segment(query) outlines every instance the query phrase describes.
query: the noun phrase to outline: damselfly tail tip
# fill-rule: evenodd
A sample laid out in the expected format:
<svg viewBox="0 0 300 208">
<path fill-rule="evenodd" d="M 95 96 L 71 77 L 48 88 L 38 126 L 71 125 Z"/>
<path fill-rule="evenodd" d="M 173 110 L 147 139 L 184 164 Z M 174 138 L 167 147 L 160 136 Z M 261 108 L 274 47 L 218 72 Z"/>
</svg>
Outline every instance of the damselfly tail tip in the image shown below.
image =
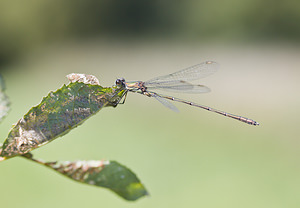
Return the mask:
<svg viewBox="0 0 300 208">
<path fill-rule="evenodd" d="M 251 119 L 249 119 L 245 117 L 234 117 L 230 116 L 230 117 L 238 120 L 247 124 L 256 126 L 261 125 L 259 123 Z M 227 113 L 226 115 L 228 115 Z"/>
<path fill-rule="evenodd" d="M 261 125 L 257 122 L 253 120 L 252 119 L 249 123 L 248 121 L 248 124 L 256 126 L 257 126 Z"/>
</svg>

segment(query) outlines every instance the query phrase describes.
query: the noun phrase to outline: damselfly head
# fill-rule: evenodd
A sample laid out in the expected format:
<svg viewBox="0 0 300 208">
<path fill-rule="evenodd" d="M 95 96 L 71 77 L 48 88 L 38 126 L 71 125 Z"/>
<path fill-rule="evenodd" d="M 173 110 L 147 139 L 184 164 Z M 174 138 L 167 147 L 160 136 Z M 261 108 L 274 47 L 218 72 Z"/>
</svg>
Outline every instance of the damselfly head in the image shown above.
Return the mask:
<svg viewBox="0 0 300 208">
<path fill-rule="evenodd" d="M 125 87 L 125 79 L 124 78 L 120 78 L 116 80 L 115 85 L 121 87 L 121 86 Z"/>
</svg>

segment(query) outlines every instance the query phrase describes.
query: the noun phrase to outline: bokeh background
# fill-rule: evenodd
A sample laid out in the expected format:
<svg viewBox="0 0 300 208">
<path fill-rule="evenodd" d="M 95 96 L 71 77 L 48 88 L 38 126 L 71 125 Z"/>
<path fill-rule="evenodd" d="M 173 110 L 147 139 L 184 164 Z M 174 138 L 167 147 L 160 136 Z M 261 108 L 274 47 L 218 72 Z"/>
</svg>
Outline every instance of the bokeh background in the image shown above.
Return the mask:
<svg viewBox="0 0 300 208">
<path fill-rule="evenodd" d="M 35 157 L 47 160 L 74 160 L 111 159 L 116 160 L 132 169 L 144 183 L 152 196 L 128 203 L 107 190 L 76 183 L 50 170 L 20 158 L 16 158 L 0 163 L 0 193 L 1 207 L 113 207 L 153 207 L 260 208 L 299 207 L 300 176 L 299 107 L 300 71 L 300 2 L 291 0 L 276 2 L 268 0 L 183 1 L 95 0 L 76 1 L 72 0 L 45 0 L 9 1 L 1 0 L 0 5 L 0 70 L 6 82 L 7 93 L 12 102 L 10 115 L 0 124 L 0 139 L 4 141 L 11 126 L 51 90 L 55 90 L 67 82 L 65 75 L 74 72 L 92 74 L 98 77 L 103 86 L 111 86 L 119 76 L 131 80 L 144 80 L 170 73 L 207 60 L 217 61 L 221 66 L 219 72 L 199 82 L 212 88 L 212 93 L 200 95 L 172 95 L 251 118 L 261 123 L 259 127 L 250 126 L 209 112 L 181 104 L 176 105 L 182 112 L 175 113 L 163 107 L 153 99 L 136 94 L 129 94 L 125 104 L 114 108 L 106 108 L 67 135 L 35 151 Z"/>
</svg>

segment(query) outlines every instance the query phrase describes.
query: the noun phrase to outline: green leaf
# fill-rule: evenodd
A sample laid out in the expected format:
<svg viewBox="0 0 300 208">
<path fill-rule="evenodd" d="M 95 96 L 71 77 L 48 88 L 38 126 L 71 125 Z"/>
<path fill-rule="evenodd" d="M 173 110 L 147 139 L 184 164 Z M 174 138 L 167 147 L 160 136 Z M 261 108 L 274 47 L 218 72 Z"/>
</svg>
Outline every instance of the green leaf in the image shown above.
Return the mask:
<svg viewBox="0 0 300 208">
<path fill-rule="evenodd" d="M 130 201 L 136 200 L 143 196 L 148 195 L 147 191 L 143 185 L 137 177 L 131 170 L 115 161 L 94 161 L 96 160 L 88 161 L 73 161 L 75 162 L 66 161 L 44 162 L 40 160 L 33 159 L 31 154 L 27 154 L 23 156 L 27 158 L 44 165 L 76 181 L 87 184 L 107 188 L 111 190 L 123 198 Z"/>
<path fill-rule="evenodd" d="M 66 176 L 74 180 L 84 183 L 97 186 L 108 188 L 113 191 L 120 196 L 127 200 L 135 200 L 147 194 L 146 190 L 134 173 L 126 167 L 114 161 L 82 161 L 70 162 L 66 161 L 64 162 L 46 163 L 46 165 L 52 168 Z"/>
<path fill-rule="evenodd" d="M 1 75 L 0 73 L 0 123 L 7 114 L 10 109 L 9 107 L 10 103 L 8 98 L 4 92 L 5 90 L 5 84 L 3 79 Z"/>
<path fill-rule="evenodd" d="M 77 78 L 78 74 L 72 74 L 71 74 L 69 78 L 71 82 L 68 86 L 65 85 L 61 88 L 54 92 L 50 92 L 46 97 L 45 96 L 39 105 L 30 109 L 28 113 L 21 118 L 9 133 L 7 138 L 4 143 L 2 148 L 2 152 L 0 156 L 8 158 L 24 154 L 50 142 L 59 137 L 65 134 L 82 123 L 101 109 L 106 106 L 113 106 L 115 108 L 126 92 L 123 86 L 114 86 L 110 88 L 104 88 L 93 80 L 91 81 L 85 79 L 92 77 L 93 79 L 97 79 L 90 75 L 85 75 L 79 74 L 85 78 L 84 80 Z"/>
</svg>

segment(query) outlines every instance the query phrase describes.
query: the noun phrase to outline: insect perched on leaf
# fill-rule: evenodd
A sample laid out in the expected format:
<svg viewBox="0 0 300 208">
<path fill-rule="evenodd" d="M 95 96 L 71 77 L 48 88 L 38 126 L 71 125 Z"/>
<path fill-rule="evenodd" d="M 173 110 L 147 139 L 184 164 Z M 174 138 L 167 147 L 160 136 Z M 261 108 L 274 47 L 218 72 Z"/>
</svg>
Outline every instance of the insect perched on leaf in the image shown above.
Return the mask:
<svg viewBox="0 0 300 208">
<path fill-rule="evenodd" d="M 124 101 L 127 95 L 127 92 L 136 92 L 145 95 L 149 97 L 153 97 L 165 106 L 173 111 L 178 112 L 178 109 L 171 103 L 167 101 L 169 100 L 186 104 L 207 110 L 213 112 L 217 113 L 224 116 L 232 118 L 251 125 L 259 125 L 259 123 L 251 119 L 245 117 L 239 116 L 199 104 L 181 99 L 165 95 L 159 94 L 151 90 L 156 90 L 156 89 L 168 91 L 186 93 L 203 93 L 208 92 L 211 90 L 205 86 L 192 84 L 187 81 L 197 80 L 208 76 L 214 73 L 218 68 L 218 63 L 211 61 L 207 61 L 197 65 L 175 72 L 171 74 L 154 78 L 149 80 L 145 82 L 141 81 L 126 82 L 123 78 L 116 80 L 116 86 L 118 86 L 126 89 Z"/>
</svg>

